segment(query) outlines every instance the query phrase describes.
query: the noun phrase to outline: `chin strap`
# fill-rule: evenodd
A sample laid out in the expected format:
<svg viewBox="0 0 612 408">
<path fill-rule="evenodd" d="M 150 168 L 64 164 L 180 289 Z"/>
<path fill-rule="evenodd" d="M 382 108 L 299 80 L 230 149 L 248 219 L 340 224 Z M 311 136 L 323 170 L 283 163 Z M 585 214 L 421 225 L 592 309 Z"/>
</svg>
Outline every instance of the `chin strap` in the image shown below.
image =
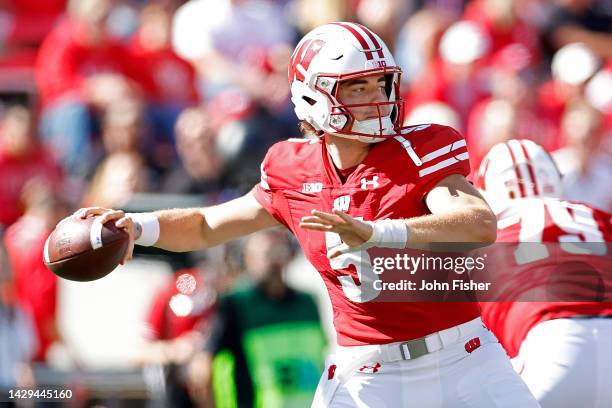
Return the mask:
<svg viewBox="0 0 612 408">
<path fill-rule="evenodd" d="M 394 133 L 393 122 L 392 124 L 391 118 L 388 116 L 379 120 L 379 118 L 374 118 L 361 121 L 354 121 L 351 130 L 357 133 L 363 133 L 370 134 L 373 136 L 379 135 L 382 128 L 382 135 Z"/>
</svg>

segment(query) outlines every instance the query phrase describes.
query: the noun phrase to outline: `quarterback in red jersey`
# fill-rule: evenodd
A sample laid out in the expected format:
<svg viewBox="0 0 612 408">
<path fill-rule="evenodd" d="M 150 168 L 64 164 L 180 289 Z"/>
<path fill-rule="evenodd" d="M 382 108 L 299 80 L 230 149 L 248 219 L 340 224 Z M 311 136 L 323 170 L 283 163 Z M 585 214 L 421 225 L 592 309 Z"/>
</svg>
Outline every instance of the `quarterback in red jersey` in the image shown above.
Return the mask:
<svg viewBox="0 0 612 408">
<path fill-rule="evenodd" d="M 525 274 L 532 277 L 544 269 L 561 265 L 580 265 L 580 272 L 591 272 L 590 277 L 601 277 L 602 272 L 612 272 L 612 260 L 607 243 L 612 242 L 611 215 L 586 204 L 564 201 L 558 198 L 561 193 L 560 174 L 550 155 L 540 146 L 530 140 L 512 140 L 494 146 L 484 158 L 476 181 L 498 215 L 498 242 L 525 244 L 525 251 L 515 252 L 517 257 L 508 269 L 514 274 Z M 567 295 L 552 303 L 539 298 L 537 302 L 481 302 L 483 319 L 505 347 L 522 377 L 543 407 L 585 407 L 612 406 L 612 393 L 601 385 L 612 382 L 610 371 L 602 368 L 612 366 L 612 302 L 572 302 Z M 579 247 L 574 243 L 588 243 Z M 562 273 L 558 267 L 555 272 Z"/>
<path fill-rule="evenodd" d="M 188 210 L 168 210 L 142 214 L 131 214 L 100 208 L 81 209 L 75 216 L 102 214 L 103 221 L 114 220 L 142 245 L 152 245 L 169 250 L 187 251 L 216 245 L 263 228 L 283 225 L 295 234 L 305 254 L 320 273 L 328 289 L 334 310 L 334 323 L 338 336 L 338 352 L 329 358 L 312 406 L 317 407 L 390 406 L 447 407 L 498 407 L 505 406 L 538 407 L 537 403 L 513 369 L 496 339 L 482 324 L 476 303 L 375 303 L 380 292 L 369 284 L 375 277 L 367 250 L 373 247 L 404 248 L 408 245 L 450 241 L 488 243 L 495 241 L 496 218 L 484 199 L 465 178 L 470 170 L 465 140 L 451 128 L 431 124 L 401 129 L 400 69 L 380 37 L 363 26 L 352 23 L 331 23 L 316 28 L 299 42 L 290 61 L 289 77 L 296 114 L 313 138 L 283 141 L 271 147 L 261 166 L 261 182 L 246 196 L 214 207 Z"/>
</svg>

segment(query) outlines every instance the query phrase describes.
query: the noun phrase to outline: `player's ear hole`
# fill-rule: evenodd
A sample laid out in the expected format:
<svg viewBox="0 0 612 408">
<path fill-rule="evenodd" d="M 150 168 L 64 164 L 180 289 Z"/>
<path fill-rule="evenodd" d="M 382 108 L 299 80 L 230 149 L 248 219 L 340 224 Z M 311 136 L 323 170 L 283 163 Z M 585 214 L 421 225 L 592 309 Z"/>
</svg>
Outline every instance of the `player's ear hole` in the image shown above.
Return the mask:
<svg viewBox="0 0 612 408">
<path fill-rule="evenodd" d="M 315 100 L 309 97 L 305 96 L 301 97 L 310 105 L 311 105 L 311 106 L 315 104 L 316 102 Z"/>
</svg>

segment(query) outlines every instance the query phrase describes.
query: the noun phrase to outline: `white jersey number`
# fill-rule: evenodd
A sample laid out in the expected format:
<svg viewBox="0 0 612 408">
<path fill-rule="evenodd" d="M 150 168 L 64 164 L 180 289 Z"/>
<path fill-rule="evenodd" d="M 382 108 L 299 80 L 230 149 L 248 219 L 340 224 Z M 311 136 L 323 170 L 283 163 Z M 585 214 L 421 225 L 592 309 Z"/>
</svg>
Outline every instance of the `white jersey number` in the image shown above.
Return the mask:
<svg viewBox="0 0 612 408">
<path fill-rule="evenodd" d="M 361 250 L 358 249 L 353 251 L 342 254 L 330 260 L 330 266 L 335 270 L 342 270 L 348 268 L 351 264 L 355 267 L 360 284 L 356 283 L 352 276 L 348 275 L 338 277 L 343 289 L 343 291 L 347 298 L 355 302 L 362 303 L 370 301 L 377 298 L 381 291 L 374 288 L 373 282 L 381 278 L 373 270 L 370 257 L 368 253 L 365 249 Z M 340 237 L 337 233 L 329 232 L 325 233 L 327 251 L 341 244 L 342 242 Z M 361 220 L 361 217 L 354 217 Z"/>
<path fill-rule="evenodd" d="M 565 233 L 557 238 L 561 248 L 568 253 L 576 254 L 604 256 L 607 252 L 607 246 L 594 218 L 592 209 L 584 205 L 555 200 L 541 200 L 527 200 L 509 211 L 499 220 L 498 227 L 502 229 L 520 223 L 519 239 L 520 243 L 515 253 L 516 262 L 520 265 L 546 258 L 550 255 L 547 248 L 542 242 L 546 213 L 550 216 L 552 221 Z"/>
</svg>

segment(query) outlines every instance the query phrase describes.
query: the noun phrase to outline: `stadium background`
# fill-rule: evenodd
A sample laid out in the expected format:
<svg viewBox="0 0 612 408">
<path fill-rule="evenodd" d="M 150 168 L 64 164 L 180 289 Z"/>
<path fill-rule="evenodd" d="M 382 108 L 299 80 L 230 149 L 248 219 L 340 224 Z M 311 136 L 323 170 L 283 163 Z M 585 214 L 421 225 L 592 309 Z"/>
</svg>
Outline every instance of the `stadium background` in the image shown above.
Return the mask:
<svg viewBox="0 0 612 408">
<path fill-rule="evenodd" d="M 168 0 L 150 1 L 128 0 L 0 0 L 0 232 L 5 248 L 0 252 L 1 304 L 21 308 L 32 330 L 21 332 L 0 329 L 0 349 L 19 343 L 24 367 L 33 369 L 39 383 L 71 384 L 80 393 L 83 406 L 96 397 L 103 405 L 118 406 L 123 399 L 156 398 L 136 361 L 144 343 L 152 337 L 146 319 L 160 291 L 174 284 L 174 272 L 198 267 L 198 288 L 213 300 L 246 277 L 239 242 L 196 254 L 176 255 L 138 248 L 136 259 L 100 281 L 86 284 L 58 281 L 42 267 L 40 253 L 49 228 L 74 209 L 92 204 L 138 212 L 171 207 L 211 205 L 246 193 L 259 179 L 259 164 L 270 144 L 291 137 L 300 137 L 289 94 L 286 71 L 293 46 L 303 33 L 324 22 L 343 20 L 362 22 L 383 37 L 403 69 L 403 96 L 406 101 L 404 124 L 439 123 L 454 126 L 467 137 L 473 169 L 490 146 L 511 138 L 532 138 L 552 152 L 565 176 L 565 196 L 612 212 L 612 3 L 604 0 L 421 0 Z M 330 307 L 320 279 L 298 250 L 286 272 L 287 282 L 316 296 L 330 345 L 334 343 Z M 9 359 L 0 360 L 0 388 L 28 378 L 7 366 Z"/>
</svg>

